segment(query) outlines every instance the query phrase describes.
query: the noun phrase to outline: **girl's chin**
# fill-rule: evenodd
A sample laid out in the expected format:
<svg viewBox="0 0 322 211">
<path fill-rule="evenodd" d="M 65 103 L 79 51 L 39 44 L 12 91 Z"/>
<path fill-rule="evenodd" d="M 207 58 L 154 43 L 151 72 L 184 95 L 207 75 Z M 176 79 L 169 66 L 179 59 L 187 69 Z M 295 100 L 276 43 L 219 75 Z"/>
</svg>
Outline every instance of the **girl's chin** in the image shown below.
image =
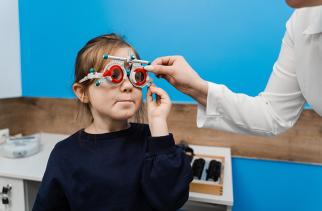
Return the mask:
<svg viewBox="0 0 322 211">
<path fill-rule="evenodd" d="M 120 112 L 116 112 L 114 116 L 113 114 L 113 119 L 121 121 L 119 120 L 127 120 L 131 118 L 135 115 L 135 112 L 131 112 L 133 111 L 129 112 L 119 111 Z"/>
</svg>

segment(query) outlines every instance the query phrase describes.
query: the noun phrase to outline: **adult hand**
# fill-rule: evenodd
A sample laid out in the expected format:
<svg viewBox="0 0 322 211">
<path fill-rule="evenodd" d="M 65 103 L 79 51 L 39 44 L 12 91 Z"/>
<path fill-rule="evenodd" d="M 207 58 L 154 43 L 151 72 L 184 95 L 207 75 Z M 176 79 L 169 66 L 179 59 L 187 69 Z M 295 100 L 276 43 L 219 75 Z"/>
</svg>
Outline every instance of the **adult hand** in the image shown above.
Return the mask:
<svg viewBox="0 0 322 211">
<path fill-rule="evenodd" d="M 200 103 L 204 105 L 206 104 L 207 98 L 208 86 L 207 81 L 203 80 L 194 70 L 187 62 L 182 56 L 166 56 L 164 57 L 160 57 L 154 60 L 151 65 L 145 67 L 146 71 L 153 72 L 157 77 L 161 77 L 165 79 L 178 90 L 192 97 Z"/>
</svg>

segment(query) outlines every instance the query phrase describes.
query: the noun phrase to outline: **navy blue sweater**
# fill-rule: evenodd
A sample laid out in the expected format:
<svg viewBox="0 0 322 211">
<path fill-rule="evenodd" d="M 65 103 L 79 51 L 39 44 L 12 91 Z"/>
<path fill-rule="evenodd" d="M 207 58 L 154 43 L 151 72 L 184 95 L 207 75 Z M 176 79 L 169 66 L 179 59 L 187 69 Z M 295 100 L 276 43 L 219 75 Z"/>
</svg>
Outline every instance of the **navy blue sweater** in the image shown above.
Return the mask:
<svg viewBox="0 0 322 211">
<path fill-rule="evenodd" d="M 88 134 L 82 129 L 66 139 L 57 143 L 50 155 L 47 167 L 32 211 L 63 211 L 68 210 L 83 211 L 127 211 L 131 210 L 140 211 L 164 210 L 169 211 L 178 209 L 187 201 L 189 193 L 189 184 L 192 179 L 192 173 L 189 161 L 182 149 L 176 146 L 172 134 L 161 137 L 151 137 L 148 125 L 131 123 L 131 127 L 120 131 L 102 134 Z"/>
</svg>

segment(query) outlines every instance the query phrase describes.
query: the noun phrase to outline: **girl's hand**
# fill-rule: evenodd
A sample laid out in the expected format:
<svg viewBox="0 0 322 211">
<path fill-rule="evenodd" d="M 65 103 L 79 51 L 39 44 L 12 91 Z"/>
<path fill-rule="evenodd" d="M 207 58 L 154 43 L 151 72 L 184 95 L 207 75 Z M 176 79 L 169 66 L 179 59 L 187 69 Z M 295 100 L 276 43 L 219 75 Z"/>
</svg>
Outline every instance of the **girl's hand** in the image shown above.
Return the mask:
<svg viewBox="0 0 322 211">
<path fill-rule="evenodd" d="M 166 121 L 171 109 L 171 101 L 168 95 L 163 89 L 159 88 L 154 85 L 153 85 L 149 87 L 147 94 L 146 100 L 147 104 L 148 120 L 152 136 L 164 136 L 169 134 L 168 130 L 167 123 Z M 153 94 L 156 94 L 157 97 L 155 101 L 153 99 Z"/>
</svg>

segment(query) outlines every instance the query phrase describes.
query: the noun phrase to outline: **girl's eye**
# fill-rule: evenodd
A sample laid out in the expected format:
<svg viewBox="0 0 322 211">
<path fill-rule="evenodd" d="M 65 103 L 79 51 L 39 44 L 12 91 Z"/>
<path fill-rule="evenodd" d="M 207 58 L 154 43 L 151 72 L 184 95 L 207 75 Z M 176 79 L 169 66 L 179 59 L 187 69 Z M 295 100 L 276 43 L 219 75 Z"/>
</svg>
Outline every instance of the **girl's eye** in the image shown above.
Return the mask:
<svg viewBox="0 0 322 211">
<path fill-rule="evenodd" d="M 112 79 L 116 80 L 120 80 L 121 74 L 121 70 L 118 68 L 116 68 L 112 70 L 112 76 L 111 74 Z"/>
<path fill-rule="evenodd" d="M 132 80 L 134 80 L 134 82 L 137 86 L 141 86 L 145 84 L 148 76 L 147 75 L 146 70 L 145 70 L 142 68 L 136 68 L 138 69 L 133 70 L 134 74 L 132 74 Z"/>
<path fill-rule="evenodd" d="M 143 72 L 139 71 L 135 73 L 135 81 L 138 82 L 143 82 L 145 80 L 145 76 Z"/>
</svg>

